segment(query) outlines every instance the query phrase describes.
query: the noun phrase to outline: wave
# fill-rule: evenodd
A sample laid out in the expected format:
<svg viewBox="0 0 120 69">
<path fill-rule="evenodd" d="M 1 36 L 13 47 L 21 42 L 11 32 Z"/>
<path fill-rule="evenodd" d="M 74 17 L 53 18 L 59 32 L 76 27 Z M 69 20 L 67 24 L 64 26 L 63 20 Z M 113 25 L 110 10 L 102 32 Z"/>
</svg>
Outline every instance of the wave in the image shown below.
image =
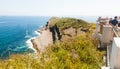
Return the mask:
<svg viewBox="0 0 120 69">
<path fill-rule="evenodd" d="M 12 50 L 14 51 L 20 51 L 24 49 L 25 48 L 27 47 L 25 46 L 20 46 L 22 47 L 18 47 L 14 49 Z"/>
<path fill-rule="evenodd" d="M 35 34 L 39 36 L 40 36 L 40 33 L 37 31 L 35 31 Z"/>
<path fill-rule="evenodd" d="M 31 37 L 28 33 L 28 31 L 26 31 L 26 36 L 23 38 L 30 38 Z"/>
<path fill-rule="evenodd" d="M 23 38 L 30 38 L 32 36 L 29 35 L 27 35 Z"/>
<path fill-rule="evenodd" d="M 37 53 L 36 49 L 33 48 L 33 42 L 32 44 L 31 40 L 36 38 L 37 37 L 33 37 L 29 39 L 26 41 L 27 46 L 33 50 L 34 50 L 35 53 Z"/>
<path fill-rule="evenodd" d="M 36 37 L 32 37 L 26 41 L 27 46 L 32 49 L 33 49 L 36 54 L 37 52 L 36 50 L 33 46 L 33 42 L 32 44 L 31 40 L 37 38 L 37 36 Z M 34 31 L 34 33 L 39 36 L 40 36 L 40 33 L 38 31 Z"/>
</svg>

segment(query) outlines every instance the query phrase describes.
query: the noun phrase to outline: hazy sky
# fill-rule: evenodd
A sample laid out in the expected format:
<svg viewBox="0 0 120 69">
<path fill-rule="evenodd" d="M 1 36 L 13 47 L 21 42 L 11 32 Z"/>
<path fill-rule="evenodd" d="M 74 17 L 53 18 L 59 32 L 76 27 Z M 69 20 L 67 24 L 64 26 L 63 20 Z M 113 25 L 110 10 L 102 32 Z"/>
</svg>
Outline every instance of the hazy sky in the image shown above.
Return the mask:
<svg viewBox="0 0 120 69">
<path fill-rule="evenodd" d="M 0 15 L 39 15 L 37 16 L 42 15 L 55 15 L 53 16 L 58 15 L 120 15 L 120 0 L 0 0 Z"/>
</svg>

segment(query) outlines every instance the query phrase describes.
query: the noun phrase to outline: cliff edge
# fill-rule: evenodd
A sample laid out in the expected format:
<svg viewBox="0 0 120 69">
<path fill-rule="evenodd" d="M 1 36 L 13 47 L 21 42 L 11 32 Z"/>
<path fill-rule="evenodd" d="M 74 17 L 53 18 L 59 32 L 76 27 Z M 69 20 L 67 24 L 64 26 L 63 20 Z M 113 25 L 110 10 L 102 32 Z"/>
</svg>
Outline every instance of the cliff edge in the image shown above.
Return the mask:
<svg viewBox="0 0 120 69">
<path fill-rule="evenodd" d="M 33 47 L 38 51 L 36 52 L 45 51 L 43 50 L 51 44 L 54 44 L 59 41 L 65 41 L 74 37 L 75 36 L 86 33 L 87 32 L 89 32 L 89 25 L 90 27 L 89 23 L 86 22 L 80 19 L 70 18 L 64 18 L 52 17 L 42 29 L 38 30 L 38 31 L 41 35 L 36 38 L 31 40 L 33 44 Z"/>
</svg>

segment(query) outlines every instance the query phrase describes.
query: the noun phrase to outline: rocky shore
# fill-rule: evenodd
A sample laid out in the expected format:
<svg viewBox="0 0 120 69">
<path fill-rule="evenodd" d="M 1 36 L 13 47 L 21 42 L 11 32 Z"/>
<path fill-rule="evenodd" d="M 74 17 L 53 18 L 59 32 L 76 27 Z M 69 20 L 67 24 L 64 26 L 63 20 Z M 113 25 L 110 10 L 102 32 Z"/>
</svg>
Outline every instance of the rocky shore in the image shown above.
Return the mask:
<svg viewBox="0 0 120 69">
<path fill-rule="evenodd" d="M 52 44 L 52 35 L 50 31 L 48 30 L 50 29 L 41 28 L 41 29 L 37 31 L 38 33 L 39 31 L 40 35 L 36 37 L 36 38 L 31 40 L 32 44 L 33 44 L 33 48 L 34 48 L 38 51 L 36 52 L 44 51 L 45 48 L 51 44 Z"/>
</svg>

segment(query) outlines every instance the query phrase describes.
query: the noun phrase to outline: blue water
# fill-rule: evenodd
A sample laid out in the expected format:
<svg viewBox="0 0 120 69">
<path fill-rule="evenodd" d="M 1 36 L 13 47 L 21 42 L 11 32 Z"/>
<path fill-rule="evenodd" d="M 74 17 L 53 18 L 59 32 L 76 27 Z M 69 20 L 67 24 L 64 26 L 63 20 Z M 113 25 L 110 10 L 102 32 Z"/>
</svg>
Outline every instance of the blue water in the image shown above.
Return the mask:
<svg viewBox="0 0 120 69">
<path fill-rule="evenodd" d="M 51 17 L 47 17 L 33 16 L 0 16 L 0 58 L 5 58 L 12 54 L 21 53 L 29 53 L 34 52 L 33 49 L 29 48 L 29 46 L 27 46 L 26 41 L 31 38 L 37 36 L 34 31 L 38 29 L 42 26 L 46 24 L 46 23 L 49 19 Z M 76 16 L 75 17 L 71 16 L 74 18 L 78 18 L 83 19 L 89 22 L 95 22 L 96 18 L 97 17 L 88 17 L 84 16 L 86 17 Z M 26 39 L 26 36 L 30 36 L 28 37 Z"/>
<path fill-rule="evenodd" d="M 28 47 L 26 43 L 26 41 L 32 37 L 37 36 L 34 31 L 41 27 L 41 26 L 46 24 L 46 23 L 49 19 L 51 17 L 46 17 L 30 16 L 0 16 L 0 58 L 5 58 L 12 54 L 20 53 L 33 52 L 33 50 Z M 30 36 L 26 38 L 25 36 L 28 35 Z"/>
</svg>

